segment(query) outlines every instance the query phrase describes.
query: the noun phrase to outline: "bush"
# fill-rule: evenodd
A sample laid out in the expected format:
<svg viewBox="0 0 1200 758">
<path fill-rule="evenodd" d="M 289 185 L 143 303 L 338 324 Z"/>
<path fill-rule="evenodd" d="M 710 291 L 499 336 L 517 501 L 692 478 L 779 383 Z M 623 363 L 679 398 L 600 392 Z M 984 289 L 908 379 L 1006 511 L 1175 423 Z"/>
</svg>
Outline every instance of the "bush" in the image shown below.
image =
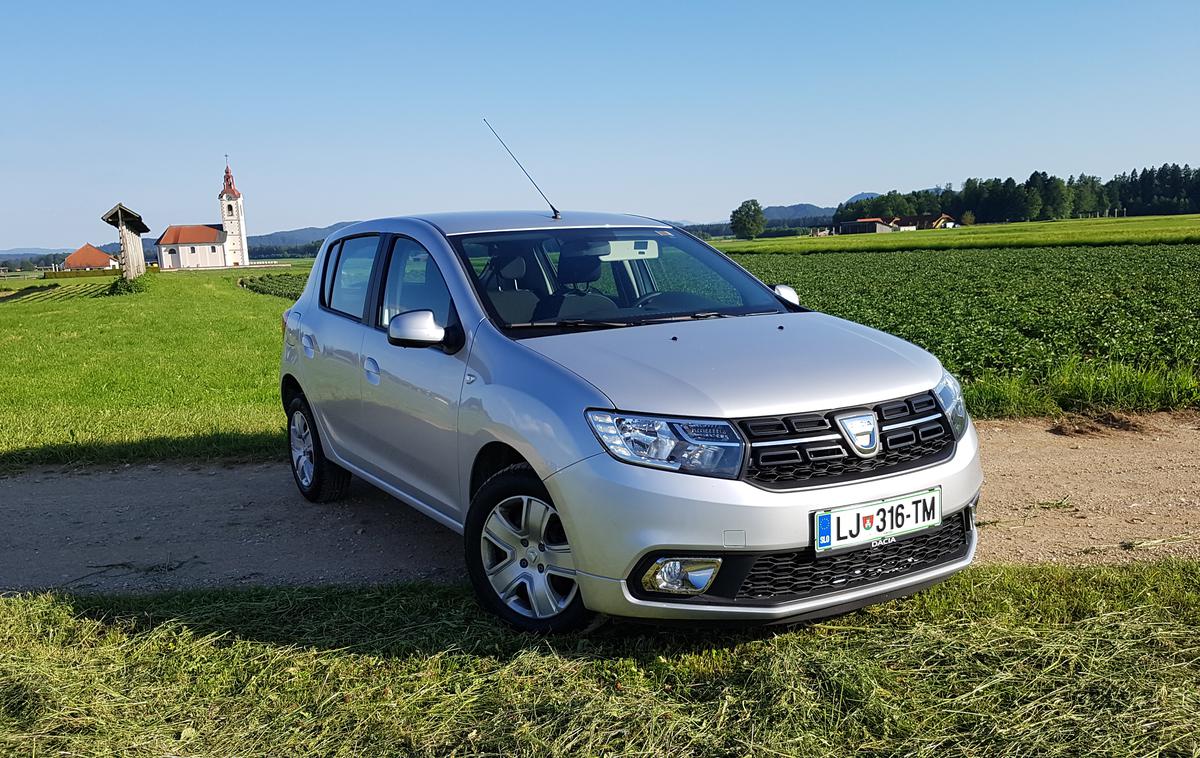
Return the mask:
<svg viewBox="0 0 1200 758">
<path fill-rule="evenodd" d="M 119 269 L 95 269 L 93 270 L 74 270 L 48 271 L 44 272 L 43 278 L 48 279 L 60 279 L 90 277 L 111 276 L 120 275 Z"/>
<path fill-rule="evenodd" d="M 143 275 L 131 280 L 120 277 L 113 281 L 105 294 L 109 296 L 118 296 L 145 292 L 148 287 L 147 277 Z"/>
</svg>

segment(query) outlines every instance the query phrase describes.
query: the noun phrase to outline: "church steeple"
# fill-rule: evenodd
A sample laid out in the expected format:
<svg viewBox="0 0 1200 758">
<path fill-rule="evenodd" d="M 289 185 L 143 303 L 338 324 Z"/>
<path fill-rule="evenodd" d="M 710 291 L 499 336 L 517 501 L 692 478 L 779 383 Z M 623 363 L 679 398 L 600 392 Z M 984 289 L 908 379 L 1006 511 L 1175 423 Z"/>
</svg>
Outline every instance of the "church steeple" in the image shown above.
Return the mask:
<svg viewBox="0 0 1200 758">
<path fill-rule="evenodd" d="M 223 188 L 218 197 L 223 229 L 226 236 L 224 243 L 226 265 L 249 265 L 248 244 L 245 224 L 243 198 L 242 193 L 237 189 L 227 157 L 227 163 L 224 174 Z"/>
<path fill-rule="evenodd" d="M 227 158 L 227 164 L 224 175 L 224 181 L 223 190 L 218 197 L 240 198 L 241 194 L 236 187 L 232 173 Z"/>
</svg>

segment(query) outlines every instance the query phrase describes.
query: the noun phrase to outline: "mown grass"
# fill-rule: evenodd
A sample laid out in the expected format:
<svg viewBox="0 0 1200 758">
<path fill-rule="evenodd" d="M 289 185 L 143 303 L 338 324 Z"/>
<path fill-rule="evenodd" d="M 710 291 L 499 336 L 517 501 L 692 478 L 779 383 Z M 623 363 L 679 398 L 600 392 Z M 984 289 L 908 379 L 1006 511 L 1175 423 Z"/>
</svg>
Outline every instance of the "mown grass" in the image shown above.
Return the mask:
<svg viewBox="0 0 1200 758">
<path fill-rule="evenodd" d="M 463 588 L 416 585 L 371 589 L 308 589 L 200 592 L 147 597 L 23 596 L 0 600 L 0 749 L 13 753 L 188 755 L 807 755 L 1198 755 L 1200 743 L 1200 563 L 1166 562 L 1111 568 L 977 568 L 917 597 L 792 630 L 716 630 L 692 626 L 648 627 L 614 621 L 588 634 L 541 640 L 515 634 L 482 615 Z"/>
<path fill-rule="evenodd" d="M 877 234 L 839 235 L 821 238 L 796 237 L 753 240 L 717 240 L 712 243 L 727 253 L 800 253 L 874 251 L 922 249 L 962 249 L 1200 243 L 1200 215 L 1187 215 L 1086 219 L 982 225 L 941 230 L 928 230 Z"/>
<path fill-rule="evenodd" d="M 286 305 L 239 288 L 232 272 L 149 274 L 149 291 L 121 297 L 24 299 L 0 305 L 0 455 L 0 471 L 24 464 L 279 455 L 282 436 L 282 413 L 279 408 L 277 362 L 280 349 L 280 316 Z M 66 284 L 49 292 L 109 284 Z"/>
<path fill-rule="evenodd" d="M 890 332 L 927 348 L 964 381 L 970 409 L 978 416 L 1018 416 L 1104 410 L 1143 411 L 1200 406 L 1200 245 L 1142 245 L 1134 246 L 917 251 L 863 255 L 839 253 L 817 256 L 739 255 L 735 259 L 766 282 L 794 285 L 805 305 Z"/>
</svg>

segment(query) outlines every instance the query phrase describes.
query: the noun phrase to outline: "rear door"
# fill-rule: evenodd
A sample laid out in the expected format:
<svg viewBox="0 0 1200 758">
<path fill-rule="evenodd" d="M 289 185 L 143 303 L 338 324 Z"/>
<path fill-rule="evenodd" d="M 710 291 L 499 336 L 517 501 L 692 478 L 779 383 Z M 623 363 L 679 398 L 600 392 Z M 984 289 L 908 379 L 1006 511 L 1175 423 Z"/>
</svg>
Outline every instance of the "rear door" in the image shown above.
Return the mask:
<svg viewBox="0 0 1200 758">
<path fill-rule="evenodd" d="M 390 242 L 372 329 L 368 329 L 362 345 L 365 372 L 362 384 L 361 423 L 366 430 L 368 470 L 389 484 L 458 521 L 462 521 L 458 471 L 458 409 L 470 347 L 442 275 L 434 257 L 419 243 L 407 237 L 395 237 Z M 391 317 L 412 310 L 432 310 L 437 323 L 458 336 L 454 351 L 441 347 L 400 347 L 388 343 L 386 330 Z"/>
<path fill-rule="evenodd" d="M 362 235 L 344 239 L 332 246 L 326 256 L 317 309 L 304 315 L 301 328 L 302 360 L 307 364 L 303 373 L 305 394 L 325 434 L 325 444 L 345 460 L 355 465 L 362 465 L 364 454 L 362 431 L 358 426 L 362 364 L 361 348 L 368 314 L 368 300 L 380 239 L 378 235 Z"/>
</svg>

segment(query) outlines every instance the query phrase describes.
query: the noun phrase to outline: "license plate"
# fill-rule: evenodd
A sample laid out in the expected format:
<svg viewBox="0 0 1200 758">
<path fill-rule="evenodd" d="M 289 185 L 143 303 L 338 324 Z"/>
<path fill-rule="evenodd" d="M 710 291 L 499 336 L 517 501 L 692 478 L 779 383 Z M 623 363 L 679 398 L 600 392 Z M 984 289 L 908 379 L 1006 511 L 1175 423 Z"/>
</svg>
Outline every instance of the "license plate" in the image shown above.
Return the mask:
<svg viewBox="0 0 1200 758">
<path fill-rule="evenodd" d="M 893 543 L 896 537 L 940 525 L 942 518 L 941 487 L 879 501 L 819 511 L 814 515 L 815 549 L 818 553 L 869 544 L 877 545 Z"/>
</svg>

